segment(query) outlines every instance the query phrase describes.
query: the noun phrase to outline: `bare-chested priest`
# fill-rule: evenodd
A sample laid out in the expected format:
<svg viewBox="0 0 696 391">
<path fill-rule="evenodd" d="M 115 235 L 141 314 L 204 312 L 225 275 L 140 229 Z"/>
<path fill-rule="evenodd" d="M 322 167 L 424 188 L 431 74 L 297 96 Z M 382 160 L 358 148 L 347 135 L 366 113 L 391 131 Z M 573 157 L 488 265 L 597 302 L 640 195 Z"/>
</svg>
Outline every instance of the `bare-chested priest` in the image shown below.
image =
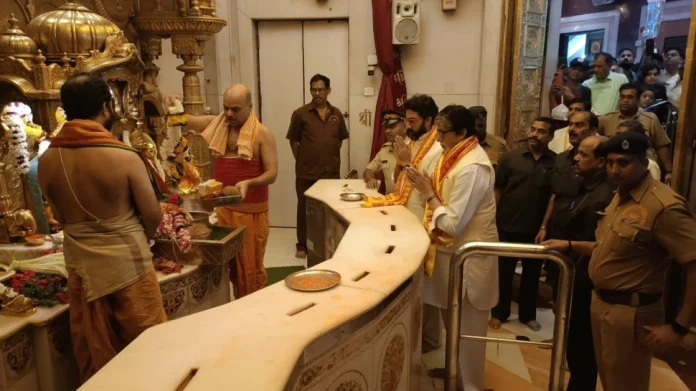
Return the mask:
<svg viewBox="0 0 696 391">
<path fill-rule="evenodd" d="M 272 132 L 258 120 L 252 109 L 252 100 L 250 91 L 245 85 L 235 84 L 226 89 L 223 99 L 224 112 L 217 116 L 188 116 L 188 128 L 201 133 L 208 143 L 212 154 L 216 157 L 213 164 L 213 177 L 225 186 L 236 186 L 244 198 L 241 204 L 217 208 L 218 222 L 223 225 L 246 226 L 243 252 L 236 257 L 236 264 L 230 266 L 230 279 L 234 285 L 235 297 L 239 298 L 263 288 L 268 280 L 264 265 L 264 255 L 269 233 L 268 210 L 268 186 L 275 182 L 278 170 L 276 142 Z"/>
<path fill-rule="evenodd" d="M 111 94 L 108 84 L 96 74 L 79 74 L 69 77 L 60 89 L 62 103 L 68 120 L 57 137 L 52 140 L 49 149 L 40 157 L 38 169 L 39 184 L 56 217 L 64 228 L 64 256 L 69 273 L 68 284 L 70 299 L 70 321 L 73 349 L 83 383 L 96 373 L 141 333 L 150 327 L 166 321 L 159 285 L 152 262 L 148 239 L 153 237 L 162 218 L 153 180 L 138 152 L 121 143 L 108 131 L 115 117 L 110 108 Z"/>
</svg>

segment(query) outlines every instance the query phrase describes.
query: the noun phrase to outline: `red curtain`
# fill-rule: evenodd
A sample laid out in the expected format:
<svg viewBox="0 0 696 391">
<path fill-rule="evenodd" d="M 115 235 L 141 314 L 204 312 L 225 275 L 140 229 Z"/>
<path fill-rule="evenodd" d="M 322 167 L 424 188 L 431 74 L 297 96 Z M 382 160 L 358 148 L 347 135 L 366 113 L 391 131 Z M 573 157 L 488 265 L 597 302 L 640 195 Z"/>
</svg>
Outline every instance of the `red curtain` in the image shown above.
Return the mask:
<svg viewBox="0 0 696 391">
<path fill-rule="evenodd" d="M 372 0 L 373 22 L 374 39 L 379 68 L 381 69 L 383 76 L 378 96 L 375 113 L 375 117 L 370 159 L 374 158 L 386 140 L 382 130 L 382 109 L 390 109 L 404 111 L 403 105 L 407 96 L 405 80 L 403 71 L 398 51 L 392 45 L 392 21 L 391 0 Z"/>
</svg>

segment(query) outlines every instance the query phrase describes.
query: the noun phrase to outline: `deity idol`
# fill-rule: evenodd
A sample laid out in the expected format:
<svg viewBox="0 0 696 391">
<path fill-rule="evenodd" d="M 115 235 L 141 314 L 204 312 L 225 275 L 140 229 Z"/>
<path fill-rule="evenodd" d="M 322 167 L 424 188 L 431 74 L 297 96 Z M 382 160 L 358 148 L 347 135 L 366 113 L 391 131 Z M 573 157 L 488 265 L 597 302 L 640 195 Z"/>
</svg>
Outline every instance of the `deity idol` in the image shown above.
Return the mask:
<svg viewBox="0 0 696 391">
<path fill-rule="evenodd" d="M 160 148 L 162 159 L 162 166 L 169 177 L 177 184 L 179 191 L 183 194 L 189 194 L 195 192 L 200 182 L 200 174 L 197 169 L 192 163 L 192 157 L 189 152 L 188 147 L 188 142 L 182 133 L 182 127 L 186 125 L 187 121 L 184 112 L 183 105 L 177 101 L 175 105 L 168 108 L 169 114 L 167 121 L 167 135 Z"/>
</svg>

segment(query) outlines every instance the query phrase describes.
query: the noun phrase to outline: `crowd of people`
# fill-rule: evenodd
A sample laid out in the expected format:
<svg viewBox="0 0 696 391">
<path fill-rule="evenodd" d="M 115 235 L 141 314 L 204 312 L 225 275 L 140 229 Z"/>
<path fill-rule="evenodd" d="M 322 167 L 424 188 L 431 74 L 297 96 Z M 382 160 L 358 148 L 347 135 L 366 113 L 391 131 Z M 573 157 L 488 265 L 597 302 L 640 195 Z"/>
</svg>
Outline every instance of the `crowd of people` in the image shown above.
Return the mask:
<svg viewBox="0 0 696 391">
<path fill-rule="evenodd" d="M 441 319 L 448 306 L 449 259 L 459 246 L 472 241 L 538 243 L 568 255 L 575 267 L 567 358 L 571 374 L 569 390 L 594 390 L 598 373 L 605 391 L 648 389 L 651 354 L 676 346 L 696 320 L 696 223 L 684 199 L 666 185 L 671 175 L 670 142 L 657 116 L 640 108 L 646 90 L 658 97 L 655 69 L 647 66 L 635 76 L 646 85 L 629 81 L 627 75 L 611 72 L 613 60 L 607 53 L 595 55 L 592 78 L 587 79 L 588 66 L 572 61 L 564 85 L 554 84 L 548 99 L 555 104 L 552 116 L 534 119 L 521 146 L 510 151 L 504 139 L 487 132 L 487 109 L 450 104 L 442 109 L 427 95 L 414 95 L 403 104 L 404 111 L 384 110 L 383 125 L 387 141 L 362 174 L 368 188 L 379 188 L 383 181 L 386 195 L 366 198 L 364 207 L 403 205 L 421 221 L 432 242 L 424 262 L 423 352 L 438 348 L 441 343 Z M 89 378 L 143 330 L 166 320 L 148 246 L 161 217 L 154 188 L 142 160 L 108 131 L 114 118 L 108 84 L 96 74 L 71 75 L 60 90 L 68 122 L 39 161 L 39 184 L 65 230 L 65 260 L 70 271 L 71 319 L 74 347 L 84 381 Z M 277 146 L 272 132 L 255 117 L 249 88 L 236 84 L 225 90 L 222 113 L 217 116 L 186 116 L 186 127 L 203 134 L 215 158 L 213 176 L 225 186 L 236 186 L 243 198 L 242 204 L 217 208 L 219 224 L 247 226 L 243 248 L 229 274 L 238 298 L 265 287 L 267 278 L 263 262 L 268 235 L 268 186 L 276 180 L 278 169 Z M 307 256 L 305 191 L 320 179 L 339 179 L 341 143 L 349 136 L 341 111 L 329 103 L 330 79 L 317 74 L 308 83 L 313 101 L 293 112 L 286 138 L 296 160 L 297 234 L 296 258 Z M 463 334 L 485 336 L 488 328 L 498 329 L 511 317 L 516 259 L 479 254 L 469 259 L 464 274 L 460 319 Z M 518 319 L 536 332 L 541 329 L 536 310 L 542 262 L 523 259 L 518 302 Z M 666 269 L 671 260 L 685 266 L 688 283 L 683 305 L 674 322 L 664 325 L 662 301 Z M 486 349 L 484 342 L 463 340 L 459 358 L 460 388 L 482 391 Z M 670 76 L 683 55 L 668 49 L 665 73 Z M 117 257 L 118 274 L 94 262 L 105 257 Z M 671 75 L 664 86 L 668 99 L 674 100 L 678 82 Z M 546 274 L 553 288 L 558 273 L 551 265 Z M 428 374 L 443 377 L 442 368 Z M 173 105 L 173 97 L 166 98 L 165 106 Z M 109 164 L 83 164 L 106 160 Z"/>
</svg>

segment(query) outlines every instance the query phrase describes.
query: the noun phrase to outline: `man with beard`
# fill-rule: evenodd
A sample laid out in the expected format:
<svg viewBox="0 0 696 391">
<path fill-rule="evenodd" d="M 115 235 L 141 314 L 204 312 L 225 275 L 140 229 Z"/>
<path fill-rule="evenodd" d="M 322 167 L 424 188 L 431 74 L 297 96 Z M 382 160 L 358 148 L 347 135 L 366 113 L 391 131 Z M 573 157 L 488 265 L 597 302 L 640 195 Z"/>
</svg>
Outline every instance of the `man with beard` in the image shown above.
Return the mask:
<svg viewBox="0 0 696 391">
<path fill-rule="evenodd" d="M 618 60 L 618 65 L 621 69 L 623 74 L 628 78 L 629 82 L 638 82 L 638 77 L 634 70 L 635 66 L 635 56 L 633 50 L 629 48 L 624 48 L 619 51 Z"/>
<path fill-rule="evenodd" d="M 145 330 L 167 320 L 148 242 L 154 236 L 161 219 L 157 190 L 142 158 L 137 152 L 116 139 L 109 131 L 115 117 L 110 107 L 112 97 L 107 82 L 97 75 L 82 73 L 69 77 L 60 89 L 62 104 L 69 121 L 39 159 L 38 176 L 42 192 L 64 229 L 64 250 L 70 300 L 70 326 L 74 353 L 82 382 L 86 381 Z"/>
<path fill-rule="evenodd" d="M 441 152 L 441 147 L 437 140 L 437 132 L 434 126 L 434 120 L 438 113 L 438 107 L 432 97 L 425 95 L 415 95 L 405 102 L 406 133 L 408 137 L 408 141 L 399 136 L 395 137 L 394 145 L 396 157 L 396 167 L 394 171 L 395 185 L 395 192 L 382 197 L 367 197 L 364 207 L 376 207 L 381 206 L 404 205 L 422 221 L 425 212 L 424 205 L 425 198 L 414 188 L 403 169 L 410 167 L 419 169 L 423 160 L 427 156 Z"/>
<path fill-rule="evenodd" d="M 634 119 L 640 121 L 644 126 L 649 140 L 650 146 L 648 153 L 648 158 L 658 161 L 661 165 L 665 174 L 665 183 L 671 183 L 672 162 L 669 147 L 671 142 L 655 114 L 648 112 L 639 109 L 639 98 L 641 94 L 641 87 L 637 84 L 625 84 L 620 87 L 620 93 L 619 110 L 600 117 L 599 129 L 599 133 L 608 137 L 611 137 L 619 131 L 619 124 L 625 120 Z"/>
<path fill-rule="evenodd" d="M 612 181 L 607 177 L 605 159 L 594 154 L 600 143 L 607 139 L 602 136 L 590 135 L 577 145 L 574 157 L 574 177 L 579 178 L 579 186 L 559 194 L 554 194 L 552 210 L 548 220 L 548 237 L 560 241 L 593 241 L 595 232 L 600 215 L 611 201 L 615 187 Z M 572 252 L 566 254 L 573 262 L 575 266 L 567 351 L 566 356 L 571 374 L 567 391 L 595 391 L 597 380 L 597 373 L 591 329 L 590 308 L 592 286 L 588 273 L 589 257 Z M 552 285 L 554 289 L 554 299 L 557 294 L 557 282 L 553 281 Z"/>
<path fill-rule="evenodd" d="M 592 333 L 598 370 L 605 391 L 648 391 L 650 383 L 651 361 L 654 353 L 662 353 L 681 344 L 684 337 L 696 323 L 696 223 L 686 201 L 668 186 L 654 179 L 648 174 L 646 154 L 648 142 L 645 136 L 636 132 L 622 132 L 597 147 L 596 155 L 606 158 L 608 175 L 615 183 L 618 189 L 597 225 L 594 241 L 563 240 L 544 243 L 549 249 L 566 252 L 574 252 L 591 257 L 588 269 L 594 288 L 591 306 Z M 663 294 L 667 267 L 672 260 L 686 267 L 687 281 L 684 303 L 672 324 L 664 324 Z"/>
<path fill-rule="evenodd" d="M 289 140 L 293 155 L 296 160 L 295 170 L 296 176 L 296 191 L 298 200 L 297 209 L 297 231 L 296 258 L 305 258 L 307 249 L 306 214 L 306 199 L 304 193 L 320 179 L 340 179 L 341 156 L 340 152 L 343 140 L 348 139 L 349 135 L 343 116 L 340 110 L 329 103 L 328 98 L 331 92 L 330 78 L 317 73 L 310 80 L 310 92 L 312 96 L 312 101 L 296 110 L 292 115 L 290 124 L 286 137 Z"/>
<path fill-rule="evenodd" d="M 541 226 L 551 193 L 551 180 L 556 154 L 547 147 L 553 136 L 552 119 L 545 117 L 541 117 L 534 120 L 527 134 L 528 138 L 527 145 L 504 154 L 496 171 L 495 180 L 495 190 L 497 205 L 497 226 L 501 242 L 534 243 L 535 237 Z M 542 262 L 532 259 L 523 259 L 521 283 L 519 291 L 519 321 L 534 331 L 540 330 L 541 326 L 536 319 L 536 307 Z M 512 288 L 515 271 L 518 259 L 501 257 L 499 261 L 499 303 L 491 311 L 490 327 L 498 330 L 511 314 Z"/>
<path fill-rule="evenodd" d="M 474 117 L 475 121 L 475 125 L 476 135 L 479 141 L 479 143 L 486 153 L 494 169 L 496 168 L 503 154 L 509 150 L 506 141 L 502 138 L 496 135 L 487 132 L 487 111 L 485 107 L 481 106 L 474 106 L 469 108 L 469 110 Z"/>
<path fill-rule="evenodd" d="M 250 91 L 245 85 L 235 84 L 226 89 L 223 98 L 223 113 L 217 116 L 188 116 L 188 128 L 199 131 L 208 143 L 211 153 L 216 157 L 213 164 L 213 178 L 227 186 L 236 186 L 243 198 L 242 203 L 217 208 L 218 224 L 228 226 L 245 226 L 243 250 L 235 259 L 235 264 L 230 266 L 230 278 L 234 287 L 235 297 L 239 298 L 254 292 L 264 287 L 267 281 L 267 277 L 264 265 L 264 255 L 269 233 L 268 210 L 268 186 L 276 181 L 278 169 L 276 142 L 272 132 L 258 120 L 252 109 L 252 100 Z"/>
<path fill-rule="evenodd" d="M 393 175 L 396 163 L 396 158 L 393 146 L 394 141 L 397 136 L 402 137 L 406 135 L 405 130 L 406 130 L 404 118 L 404 114 L 393 110 L 383 110 L 383 126 L 386 136 L 387 141 L 366 168 L 363 174 L 363 178 L 368 188 L 373 189 L 379 189 L 379 185 L 380 177 L 384 182 L 385 186 L 384 188 L 387 194 L 393 192 L 395 187 Z"/>
<path fill-rule="evenodd" d="M 396 179 L 395 192 L 382 197 L 367 197 L 363 207 L 375 207 L 399 205 L 403 205 L 417 217 L 419 221 L 423 221 L 425 214 L 426 197 L 414 187 L 414 184 L 407 174 L 407 169 L 421 170 L 423 162 L 432 160 L 441 153 L 442 147 L 438 140 L 437 127 L 433 124 L 439 111 L 438 107 L 432 97 L 425 95 L 415 95 L 405 102 L 405 112 L 408 142 L 398 135 L 395 139 L 395 150 L 397 163 L 394 175 Z M 440 309 L 432 305 L 424 304 L 423 315 L 423 324 L 425 329 L 430 324 L 434 324 L 436 329 L 434 333 L 429 333 L 427 329 L 423 331 L 423 340 L 422 349 L 424 353 L 438 348 L 441 344 L 439 329 L 440 325 Z M 429 339 L 430 334 L 435 337 Z"/>
<path fill-rule="evenodd" d="M 474 118 L 464 106 L 451 105 L 444 108 L 437 116 L 436 125 L 442 150 L 439 155 L 431 155 L 424 162 L 422 170 L 407 167 L 406 172 L 418 191 L 426 196 L 426 215 L 423 223 L 431 239 L 431 246 L 424 266 L 426 277 L 423 284 L 423 302 L 429 312 L 423 323 L 424 340 L 439 341 L 442 328 L 439 316 L 429 316 L 440 311 L 445 318 L 448 304 L 448 286 L 452 253 L 468 242 L 498 242 L 494 188 L 494 170 L 476 135 Z M 485 337 L 489 310 L 497 303 L 497 256 L 477 255 L 467 260 L 463 276 L 463 295 L 461 303 L 456 309 L 461 320 L 461 333 Z M 460 372 L 459 386 L 464 390 L 483 390 L 486 344 L 480 341 L 464 340 L 461 345 L 458 357 Z M 429 370 L 428 375 L 432 377 L 443 377 L 445 368 Z"/>
<path fill-rule="evenodd" d="M 661 78 L 664 83 L 667 91 L 668 101 L 678 108 L 679 108 L 682 89 L 683 69 L 685 57 L 684 51 L 679 48 L 667 48 L 665 51 L 664 64 L 665 72 Z"/>
</svg>

